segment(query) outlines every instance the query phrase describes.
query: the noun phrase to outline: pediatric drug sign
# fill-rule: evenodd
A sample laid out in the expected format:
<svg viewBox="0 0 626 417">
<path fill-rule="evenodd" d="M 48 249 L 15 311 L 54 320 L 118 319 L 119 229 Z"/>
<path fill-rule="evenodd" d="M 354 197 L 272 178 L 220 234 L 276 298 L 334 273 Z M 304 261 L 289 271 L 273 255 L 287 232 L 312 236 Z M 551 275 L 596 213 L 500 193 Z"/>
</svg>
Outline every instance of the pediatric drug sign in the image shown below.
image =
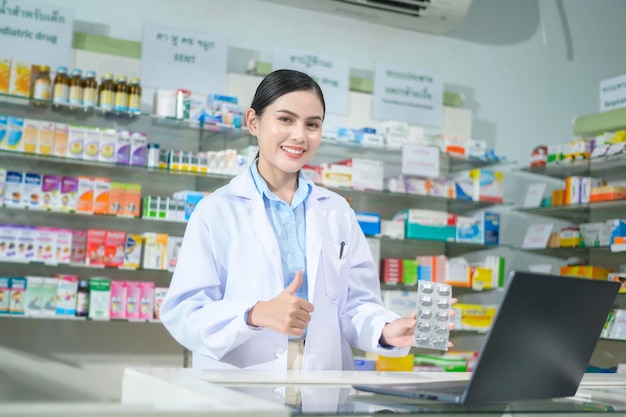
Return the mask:
<svg viewBox="0 0 626 417">
<path fill-rule="evenodd" d="M 403 121 L 413 125 L 434 128 L 442 127 L 443 82 L 442 77 L 429 71 L 385 64 L 377 64 L 375 70 L 372 118 L 379 120 L 394 120 Z"/>
<path fill-rule="evenodd" d="M 600 86 L 600 111 L 606 111 L 624 107 L 626 107 L 626 75 L 619 76 L 601 81 Z"/>
<path fill-rule="evenodd" d="M 72 63 L 73 10 L 71 9 L 41 4 L 25 2 L 20 0 L 0 0 L 0 57 L 12 59 L 17 62 L 23 62 L 33 64 L 47 64 L 53 69 L 61 65 L 67 66 Z"/>
<path fill-rule="evenodd" d="M 349 69 L 348 60 L 341 57 L 307 51 L 297 50 L 280 47 L 275 47 L 272 66 L 273 70 L 282 69 L 290 69 L 300 71 L 305 73 L 312 77 L 320 86 L 324 94 L 327 112 L 339 115 L 347 115 L 349 111 Z"/>
<path fill-rule="evenodd" d="M 228 46 L 226 38 L 218 36 L 150 23 L 143 23 L 143 34 L 141 64 L 141 76 L 142 82 L 145 86 L 169 89 L 189 89 L 195 94 L 224 94 L 226 87 L 227 53 Z"/>
</svg>

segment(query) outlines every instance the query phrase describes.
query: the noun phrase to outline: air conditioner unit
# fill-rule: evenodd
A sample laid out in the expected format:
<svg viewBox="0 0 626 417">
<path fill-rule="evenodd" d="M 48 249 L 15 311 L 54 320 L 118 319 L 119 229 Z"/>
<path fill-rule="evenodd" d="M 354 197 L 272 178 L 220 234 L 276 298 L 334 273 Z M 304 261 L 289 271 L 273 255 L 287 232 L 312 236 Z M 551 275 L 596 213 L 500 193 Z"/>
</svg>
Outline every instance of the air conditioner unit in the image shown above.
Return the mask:
<svg viewBox="0 0 626 417">
<path fill-rule="evenodd" d="M 262 0 L 269 2 L 330 14 L 334 16 L 343 17 L 365 21 L 370 23 L 398 28 L 435 34 L 443 34 L 456 28 L 464 19 L 471 4 L 472 0 Z"/>
</svg>

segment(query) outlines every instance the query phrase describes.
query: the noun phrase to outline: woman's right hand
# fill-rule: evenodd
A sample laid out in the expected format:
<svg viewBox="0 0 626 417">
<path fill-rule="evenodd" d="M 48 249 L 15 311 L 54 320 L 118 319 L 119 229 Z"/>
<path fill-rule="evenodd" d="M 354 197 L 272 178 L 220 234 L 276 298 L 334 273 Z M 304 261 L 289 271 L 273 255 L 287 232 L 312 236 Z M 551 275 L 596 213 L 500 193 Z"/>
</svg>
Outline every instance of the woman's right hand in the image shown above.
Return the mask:
<svg viewBox="0 0 626 417">
<path fill-rule="evenodd" d="M 303 280 L 302 272 L 298 270 L 292 282 L 276 297 L 268 301 L 260 301 L 252 308 L 248 314 L 247 324 L 251 326 L 267 328 L 277 331 L 277 332 L 291 336 L 299 337 L 303 336 L 314 309 L 313 304 L 295 295 L 296 292 L 302 284 Z"/>
</svg>

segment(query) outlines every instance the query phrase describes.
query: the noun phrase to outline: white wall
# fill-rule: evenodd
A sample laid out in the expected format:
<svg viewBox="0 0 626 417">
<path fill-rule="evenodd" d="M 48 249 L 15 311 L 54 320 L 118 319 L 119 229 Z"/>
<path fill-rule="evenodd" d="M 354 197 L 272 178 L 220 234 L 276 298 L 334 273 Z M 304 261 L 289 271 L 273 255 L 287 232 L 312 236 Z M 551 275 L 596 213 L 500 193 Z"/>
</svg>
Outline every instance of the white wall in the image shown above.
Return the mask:
<svg viewBox="0 0 626 417">
<path fill-rule="evenodd" d="M 141 41 L 143 20 L 217 34 L 228 37 L 231 52 L 250 55 L 264 62 L 271 62 L 273 45 L 323 52 L 347 57 L 354 71 L 371 73 L 377 60 L 439 72 L 444 76 L 446 90 L 464 93 L 475 116 L 473 136 L 487 140 L 501 153 L 516 161 L 526 163 L 531 149 L 539 143 L 559 143 L 571 137 L 572 117 L 598 111 L 598 85 L 600 80 L 626 72 L 626 55 L 620 54 L 626 34 L 626 2 L 619 0 L 590 1 L 586 0 L 475 0 L 465 22 L 456 32 L 446 36 L 438 36 L 386 27 L 254 0 L 89 0 L 41 0 L 45 2 L 75 9 L 75 20 L 98 23 L 103 26 L 90 25 L 91 30 L 101 31 L 113 38 Z M 564 21 L 559 12 L 559 6 L 564 11 Z"/>
</svg>

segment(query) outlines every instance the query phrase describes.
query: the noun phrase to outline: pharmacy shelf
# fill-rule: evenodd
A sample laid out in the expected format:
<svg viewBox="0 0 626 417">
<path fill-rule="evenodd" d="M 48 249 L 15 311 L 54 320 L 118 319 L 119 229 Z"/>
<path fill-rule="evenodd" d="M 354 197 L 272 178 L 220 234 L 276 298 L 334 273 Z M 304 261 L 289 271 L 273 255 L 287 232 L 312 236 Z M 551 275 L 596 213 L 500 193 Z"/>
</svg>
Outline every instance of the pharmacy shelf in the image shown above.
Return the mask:
<svg viewBox="0 0 626 417">
<path fill-rule="evenodd" d="M 621 342 L 626 343 L 626 339 L 616 339 L 612 338 L 600 337 L 599 340 L 614 342 Z"/>
<path fill-rule="evenodd" d="M 105 277 L 113 279 L 119 279 L 149 281 L 153 281 L 159 285 L 169 284 L 172 275 L 172 271 L 166 270 L 141 269 L 136 269 L 120 267 L 107 267 L 94 265 L 76 264 L 33 262 L 17 262 L 4 260 L 0 260 L 0 267 L 3 271 L 2 275 L 9 276 L 51 276 L 55 274 L 68 274 L 77 275 L 84 279 L 95 277 Z"/>
<path fill-rule="evenodd" d="M 457 252 L 469 252 L 485 250 L 490 250 L 505 247 L 502 245 L 486 245 L 474 243 L 458 242 L 450 242 L 438 240 L 418 239 L 397 239 L 386 237 L 372 237 L 379 239 L 382 245 L 387 247 L 400 246 L 414 250 L 416 255 L 425 252 L 435 249 L 436 250 L 444 249 L 446 253 L 454 251 Z"/>
<path fill-rule="evenodd" d="M 43 316 L 30 316 L 23 314 L 0 314 L 0 318 L 15 319 L 47 320 L 55 320 L 78 321 L 108 322 L 119 322 L 138 323 L 142 323 L 161 324 L 162 322 L 157 319 L 118 319 L 114 318 L 104 319 L 95 319 L 87 317 L 81 317 L 65 315 Z"/>
<path fill-rule="evenodd" d="M 624 200 L 619 200 L 599 202 L 588 203 L 573 205 L 550 206 L 531 208 L 516 208 L 515 210 L 523 213 L 555 218 L 575 222 L 585 222 L 589 217 L 590 211 L 593 210 L 594 215 L 601 214 L 604 216 L 612 216 L 621 217 L 626 207 L 626 199 Z"/>
<path fill-rule="evenodd" d="M 454 297 L 468 294 L 479 293 L 484 293 L 500 291 L 503 289 L 499 288 L 485 289 L 481 290 L 465 287 L 452 286 L 452 292 Z M 395 291 L 416 292 L 418 287 L 414 285 L 396 284 L 389 284 L 381 283 L 380 285 L 381 291 Z"/>
<path fill-rule="evenodd" d="M 583 258 L 587 258 L 592 255 L 605 255 L 618 254 L 618 252 L 611 252 L 610 247 L 607 246 L 603 247 L 583 247 L 561 248 L 530 249 L 520 248 L 518 250 L 539 255 L 549 256 L 567 259 L 572 257 Z"/>
<path fill-rule="evenodd" d="M 589 160 L 582 160 L 570 162 L 564 161 L 557 164 L 550 164 L 540 167 L 524 167 L 519 169 L 520 171 L 559 179 L 564 179 L 569 176 L 590 176 L 596 178 L 601 178 L 607 180 L 623 178 L 623 171 L 626 167 L 626 155 L 622 154 L 608 157 L 597 158 L 593 158 Z"/>
<path fill-rule="evenodd" d="M 33 226 L 69 228 L 79 230 L 86 230 L 90 228 L 113 230 L 122 230 L 128 233 L 141 234 L 145 232 L 153 232 L 164 233 L 174 236 L 183 236 L 187 222 L 177 222 L 162 220 L 121 216 L 54 211 L 13 208 L 2 206 L 0 210 L 0 221 L 4 224 L 27 224 Z"/>
</svg>

